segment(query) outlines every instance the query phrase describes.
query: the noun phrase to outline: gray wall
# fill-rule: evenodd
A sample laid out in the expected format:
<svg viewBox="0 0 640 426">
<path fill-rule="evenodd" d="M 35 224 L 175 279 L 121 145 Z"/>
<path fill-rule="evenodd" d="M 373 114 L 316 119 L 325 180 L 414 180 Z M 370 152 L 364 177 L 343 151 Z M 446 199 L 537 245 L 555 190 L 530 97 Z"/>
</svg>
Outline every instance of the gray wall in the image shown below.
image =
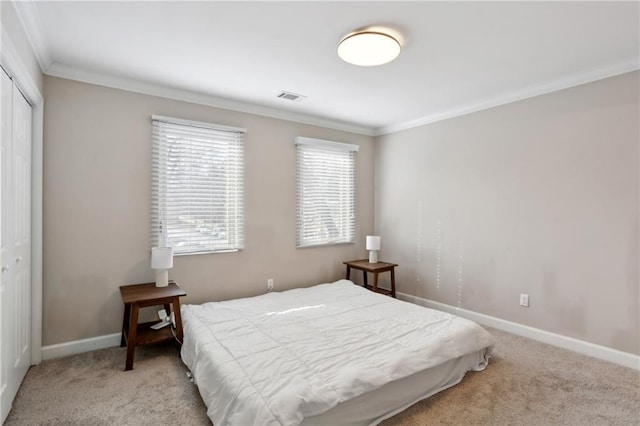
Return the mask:
<svg viewBox="0 0 640 426">
<path fill-rule="evenodd" d="M 365 256 L 364 236 L 374 230 L 374 194 L 377 232 L 382 236 L 382 259 L 397 262 L 399 291 L 640 355 L 638 250 L 639 220 L 638 206 L 639 76 L 636 72 L 460 117 L 376 138 L 375 149 L 370 137 L 112 89 L 45 76 L 45 122 L 44 345 L 119 332 L 122 312 L 118 285 L 153 280 L 149 264 L 150 114 L 160 114 L 247 128 L 246 155 L 246 249 L 238 253 L 176 257 L 170 276 L 180 282 L 188 294 L 184 301 L 192 304 L 264 293 L 266 278 L 275 278 L 276 291 L 338 279 L 343 275 L 342 260 Z M 359 144 L 357 181 L 358 235 L 356 245 L 295 250 L 295 135 Z M 521 291 L 532 297 L 529 309 L 517 306 Z"/>
<path fill-rule="evenodd" d="M 638 247 L 639 243 L 639 73 L 635 72 L 484 111 L 380 137 L 376 141 L 376 229 L 382 237 L 382 258 L 399 263 L 398 291 L 640 355 Z M 523 308 L 518 305 L 520 292 L 530 294 L 530 308 Z"/>
<path fill-rule="evenodd" d="M 153 281 L 149 250 L 151 163 L 151 114 L 157 114 L 246 128 L 245 163 L 245 249 L 240 252 L 176 257 L 169 277 L 178 281 L 189 295 L 182 302 L 199 303 L 265 293 L 267 278 L 274 278 L 276 291 L 340 279 L 344 274 L 342 261 L 365 256 L 364 236 L 373 231 L 373 179 L 374 151 L 371 137 L 144 95 L 46 76 L 45 80 L 44 223 L 44 345 L 120 332 L 123 308 L 118 288 L 122 284 Z M 301 249 L 295 249 L 295 139 L 296 135 L 358 144 L 356 184 L 357 244 Z"/>
</svg>

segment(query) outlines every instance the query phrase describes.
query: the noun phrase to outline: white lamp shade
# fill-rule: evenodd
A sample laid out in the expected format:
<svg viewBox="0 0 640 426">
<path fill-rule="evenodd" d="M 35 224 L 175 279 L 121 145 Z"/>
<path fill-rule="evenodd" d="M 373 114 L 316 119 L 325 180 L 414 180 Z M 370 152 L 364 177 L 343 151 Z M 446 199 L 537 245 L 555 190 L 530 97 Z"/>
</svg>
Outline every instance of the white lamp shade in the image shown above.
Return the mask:
<svg viewBox="0 0 640 426">
<path fill-rule="evenodd" d="M 162 270 L 169 269 L 173 267 L 173 249 L 170 247 L 152 247 L 151 266 L 152 269 L 158 269 Z"/>
<path fill-rule="evenodd" d="M 366 239 L 366 249 L 369 250 L 380 250 L 381 241 L 381 237 L 379 236 L 367 236 Z"/>
</svg>

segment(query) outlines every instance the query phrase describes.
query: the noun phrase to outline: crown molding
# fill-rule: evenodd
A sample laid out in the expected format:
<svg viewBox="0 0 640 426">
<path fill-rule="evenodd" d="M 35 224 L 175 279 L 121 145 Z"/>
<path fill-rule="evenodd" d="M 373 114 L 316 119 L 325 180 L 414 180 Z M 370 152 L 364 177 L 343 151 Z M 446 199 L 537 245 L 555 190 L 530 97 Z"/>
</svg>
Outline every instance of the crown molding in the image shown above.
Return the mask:
<svg viewBox="0 0 640 426">
<path fill-rule="evenodd" d="M 605 67 L 573 74 L 567 77 L 507 93 L 475 102 L 461 105 L 413 120 L 375 128 L 304 114 L 189 91 L 80 69 L 53 62 L 33 0 L 11 1 L 27 35 L 42 72 L 48 75 L 134 92 L 263 116 L 371 136 L 380 136 L 405 130 L 472 113 L 599 80 L 634 71 L 640 69 L 638 57 Z"/>
<path fill-rule="evenodd" d="M 41 22 L 36 8 L 32 0 L 25 0 L 21 1 L 13 1 L 11 2 L 25 32 L 35 55 L 38 63 L 43 73 L 50 67 L 53 62 L 52 57 L 43 32 Z"/>
<path fill-rule="evenodd" d="M 25 32 L 41 70 L 44 74 L 143 94 L 156 96 L 214 107 L 279 119 L 370 136 L 374 136 L 374 129 L 370 127 L 304 114 L 297 113 L 274 108 L 197 93 L 185 90 L 148 83 L 132 79 L 122 78 L 70 67 L 54 62 L 45 38 L 38 12 L 32 0 L 21 0 L 11 2 Z"/>
<path fill-rule="evenodd" d="M 267 107 L 189 91 L 136 80 L 108 75 L 70 67 L 54 62 L 48 69 L 45 74 L 56 77 L 68 79 L 148 95 L 155 96 L 219 108 L 289 121 L 365 135 L 373 137 L 374 133 L 372 128 L 334 120 Z"/>
<path fill-rule="evenodd" d="M 2 49 L 0 49 L 0 63 L 10 77 L 14 78 L 15 83 L 32 105 L 37 105 L 43 102 L 43 97 L 37 85 L 32 78 L 30 73 L 22 61 L 14 44 L 4 26 L 1 31 Z"/>
<path fill-rule="evenodd" d="M 374 136 L 379 136 L 413 128 L 464 115 L 507 104 L 533 97 L 550 93 L 584 84 L 638 70 L 640 66 L 639 59 L 635 58 L 617 64 L 574 74 L 568 77 L 552 81 L 520 90 L 511 92 L 477 102 L 462 105 L 417 119 L 374 129 Z"/>
</svg>

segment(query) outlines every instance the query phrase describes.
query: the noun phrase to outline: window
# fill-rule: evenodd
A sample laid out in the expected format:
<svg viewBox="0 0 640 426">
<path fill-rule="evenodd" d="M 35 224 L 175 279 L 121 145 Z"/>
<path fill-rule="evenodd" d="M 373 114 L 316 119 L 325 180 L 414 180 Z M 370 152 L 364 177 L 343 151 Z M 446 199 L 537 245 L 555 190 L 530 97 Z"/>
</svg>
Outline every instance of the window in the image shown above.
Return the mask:
<svg viewBox="0 0 640 426">
<path fill-rule="evenodd" d="M 297 153 L 297 247 L 303 247 L 354 242 L 355 228 L 355 154 L 360 148 L 356 145 L 299 137 L 295 140 Z"/>
<path fill-rule="evenodd" d="M 152 246 L 172 246 L 175 254 L 189 254 L 243 249 L 243 204 L 244 156 L 243 151 L 245 130 L 211 124 L 164 117 L 153 115 L 152 120 L 153 137 L 152 146 Z"/>
</svg>

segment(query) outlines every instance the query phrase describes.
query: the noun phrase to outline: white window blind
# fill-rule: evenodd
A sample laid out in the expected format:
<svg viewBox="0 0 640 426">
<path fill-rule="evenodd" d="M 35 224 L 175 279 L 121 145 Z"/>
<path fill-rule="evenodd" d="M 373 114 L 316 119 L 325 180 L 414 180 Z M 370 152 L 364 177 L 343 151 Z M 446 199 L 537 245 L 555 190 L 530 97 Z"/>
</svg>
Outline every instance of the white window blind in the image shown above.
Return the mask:
<svg viewBox="0 0 640 426">
<path fill-rule="evenodd" d="M 295 139 L 297 155 L 297 247 L 302 247 L 355 242 L 355 154 L 360 148 L 356 145 L 299 137 Z"/>
<path fill-rule="evenodd" d="M 153 115 L 152 120 L 153 137 L 152 148 L 152 246 L 172 246 L 175 254 L 191 254 L 242 249 L 244 241 L 243 232 L 244 129 L 164 117 Z"/>
</svg>

